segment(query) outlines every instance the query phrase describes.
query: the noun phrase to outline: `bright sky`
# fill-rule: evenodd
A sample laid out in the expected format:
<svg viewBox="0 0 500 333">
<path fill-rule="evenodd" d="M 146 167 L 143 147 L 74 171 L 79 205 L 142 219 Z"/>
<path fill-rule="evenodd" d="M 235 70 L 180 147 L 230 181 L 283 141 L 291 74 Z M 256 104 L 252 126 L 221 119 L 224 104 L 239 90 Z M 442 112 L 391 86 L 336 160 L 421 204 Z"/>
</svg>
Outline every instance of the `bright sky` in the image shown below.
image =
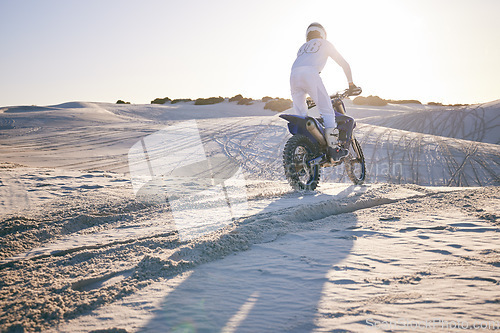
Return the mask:
<svg viewBox="0 0 500 333">
<path fill-rule="evenodd" d="M 305 1 L 283 0 L 256 0 L 248 1 L 224 0 L 156 0 L 0 0 L 0 105 L 48 105 L 71 101 L 90 101 L 115 102 L 118 98 L 135 103 L 148 103 L 156 97 L 185 98 L 219 96 L 230 97 L 240 93 L 247 97 L 260 98 L 267 95 L 289 98 L 289 72 L 297 51 L 305 39 L 305 31 L 310 22 L 319 21 L 326 29 L 330 40 L 351 65 L 355 83 L 364 89 L 363 95 L 374 95 L 394 99 L 418 99 L 423 102 L 466 103 L 488 102 L 500 98 L 500 0 L 311 0 Z M 346 88 L 347 82 L 340 67 L 330 60 L 322 74 L 326 88 L 331 93 Z"/>
</svg>

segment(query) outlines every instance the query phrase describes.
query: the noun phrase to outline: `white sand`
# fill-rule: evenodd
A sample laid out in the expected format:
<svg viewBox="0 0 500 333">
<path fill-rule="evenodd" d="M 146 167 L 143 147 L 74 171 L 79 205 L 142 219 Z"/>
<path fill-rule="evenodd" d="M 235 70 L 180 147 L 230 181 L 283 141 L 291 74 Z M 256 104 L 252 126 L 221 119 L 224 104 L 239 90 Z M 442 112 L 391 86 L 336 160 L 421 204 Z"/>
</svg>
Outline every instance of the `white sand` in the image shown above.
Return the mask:
<svg viewBox="0 0 500 333">
<path fill-rule="evenodd" d="M 367 185 L 352 187 L 342 169 L 323 171 L 321 188 L 311 193 L 292 192 L 282 176 L 281 150 L 288 137 L 285 122 L 259 104 L 241 107 L 229 102 L 208 106 L 196 106 L 186 102 L 173 105 L 122 105 L 72 102 L 56 106 L 0 108 L 0 220 L 2 227 L 0 266 L 0 329 L 48 330 L 66 332 L 119 329 L 131 332 L 201 331 L 246 332 L 373 331 L 374 325 L 381 329 L 400 331 L 410 330 L 404 323 L 435 325 L 432 331 L 454 331 L 457 323 L 498 325 L 500 248 L 498 229 L 500 156 L 498 122 L 498 102 L 471 108 L 474 116 L 453 117 L 453 124 L 422 131 L 425 112 L 432 112 L 432 119 L 449 119 L 447 108 L 418 106 L 356 107 L 348 104 L 348 109 L 359 120 L 356 134 L 365 152 L 369 174 Z M 230 157 L 244 172 L 248 202 L 243 215 L 221 229 L 192 240 L 179 240 L 171 209 L 165 203 L 143 203 L 135 199 L 126 157 L 130 148 L 142 138 L 175 123 L 195 118 L 208 157 Z M 192 215 L 212 219 L 217 198 L 204 198 L 203 205 L 190 205 Z M 489 117 L 479 136 L 470 135 L 478 131 L 461 130 L 453 132 L 452 128 L 471 129 L 484 114 Z M 417 327 L 416 331 L 429 331 L 429 327 Z M 412 119 L 411 125 L 398 119 Z"/>
</svg>

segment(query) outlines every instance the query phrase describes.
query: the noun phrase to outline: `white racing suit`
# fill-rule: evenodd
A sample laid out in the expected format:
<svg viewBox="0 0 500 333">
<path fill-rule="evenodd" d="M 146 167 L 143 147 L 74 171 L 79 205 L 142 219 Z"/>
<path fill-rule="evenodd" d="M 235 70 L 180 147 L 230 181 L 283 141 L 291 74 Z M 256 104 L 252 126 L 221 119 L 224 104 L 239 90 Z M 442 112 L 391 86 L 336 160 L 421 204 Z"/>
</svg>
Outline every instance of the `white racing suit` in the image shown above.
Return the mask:
<svg viewBox="0 0 500 333">
<path fill-rule="evenodd" d="M 352 83 L 352 77 L 351 70 L 349 65 L 330 42 L 321 38 L 317 38 L 309 41 L 302 45 L 297 54 L 297 57 L 292 67 L 290 79 L 291 93 L 293 101 L 293 107 L 299 115 L 306 116 L 307 112 L 306 95 L 310 96 L 316 104 L 327 128 L 337 128 L 337 123 L 341 124 L 346 133 L 341 133 L 340 138 L 343 142 L 350 140 L 352 129 L 355 123 L 353 118 L 334 112 L 330 98 L 319 75 L 325 65 L 328 58 L 330 57 L 336 61 L 343 69 L 349 83 Z"/>
</svg>

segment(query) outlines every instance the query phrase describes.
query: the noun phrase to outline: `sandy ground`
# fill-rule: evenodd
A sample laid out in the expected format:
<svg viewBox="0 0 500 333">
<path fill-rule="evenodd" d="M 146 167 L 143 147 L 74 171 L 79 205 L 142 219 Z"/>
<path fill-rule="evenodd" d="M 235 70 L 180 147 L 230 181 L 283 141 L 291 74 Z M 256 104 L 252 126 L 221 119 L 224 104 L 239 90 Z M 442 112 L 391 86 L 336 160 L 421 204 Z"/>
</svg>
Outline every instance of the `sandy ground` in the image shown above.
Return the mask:
<svg viewBox="0 0 500 333">
<path fill-rule="evenodd" d="M 323 170 L 321 188 L 311 193 L 293 192 L 283 179 L 281 150 L 288 137 L 285 122 L 259 104 L 241 107 L 229 102 L 211 106 L 196 106 L 185 102 L 174 106 L 105 104 L 73 102 L 55 106 L 0 108 L 0 232 L 0 330 L 13 332 L 30 331 L 85 332 L 101 330 L 135 332 L 231 332 L 434 331 L 458 331 L 465 325 L 500 329 L 499 306 L 500 297 L 499 186 L 500 163 L 498 102 L 470 107 L 469 112 L 438 107 L 390 105 L 382 108 L 347 106 L 358 122 L 357 136 L 365 153 L 369 175 L 366 186 L 351 186 L 342 168 Z M 131 147 L 146 137 L 176 123 L 195 119 L 207 156 L 232 160 L 245 174 L 246 211 L 219 228 L 194 239 L 184 240 L 177 232 L 174 207 L 164 202 L 143 202 L 135 196 L 127 155 Z M 210 220 L 217 217 L 215 196 L 189 208 L 192 215 Z M 436 126 L 424 125 L 433 118 Z"/>
</svg>

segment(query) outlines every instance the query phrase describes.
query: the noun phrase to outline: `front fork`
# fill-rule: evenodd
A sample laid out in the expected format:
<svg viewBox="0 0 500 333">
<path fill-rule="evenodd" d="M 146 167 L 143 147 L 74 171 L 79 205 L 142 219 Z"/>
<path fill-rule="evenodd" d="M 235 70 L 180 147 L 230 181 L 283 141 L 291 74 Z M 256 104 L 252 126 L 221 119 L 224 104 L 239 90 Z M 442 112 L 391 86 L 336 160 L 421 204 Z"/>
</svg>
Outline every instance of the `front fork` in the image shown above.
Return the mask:
<svg viewBox="0 0 500 333">
<path fill-rule="evenodd" d="M 344 104 L 340 98 L 335 98 L 337 99 L 332 100 L 332 105 L 333 107 L 337 112 L 345 115 L 346 114 Z"/>
</svg>

